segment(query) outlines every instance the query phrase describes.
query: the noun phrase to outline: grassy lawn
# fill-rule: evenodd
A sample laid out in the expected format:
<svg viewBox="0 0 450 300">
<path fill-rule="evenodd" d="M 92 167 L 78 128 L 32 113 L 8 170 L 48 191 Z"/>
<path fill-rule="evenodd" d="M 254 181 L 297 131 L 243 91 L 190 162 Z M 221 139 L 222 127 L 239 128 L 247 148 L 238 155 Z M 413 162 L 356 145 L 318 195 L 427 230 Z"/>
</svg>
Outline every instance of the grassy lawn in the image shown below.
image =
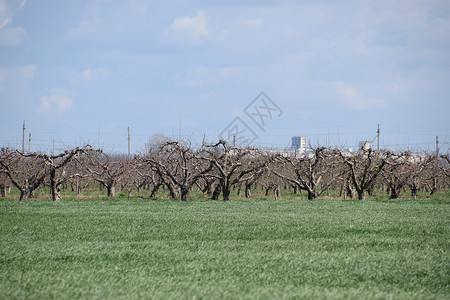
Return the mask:
<svg viewBox="0 0 450 300">
<path fill-rule="evenodd" d="M 193 200 L 186 203 L 170 200 L 136 200 L 106 200 L 63 201 L 56 203 L 45 201 L 0 201 L 0 299 L 141 299 L 146 298 L 191 299 L 195 298 L 216 299 L 287 299 L 291 298 L 374 299 L 448 299 L 450 295 L 450 201 L 429 200 L 367 201 L 320 200 L 314 201 L 284 200 L 247 200 L 227 201 Z"/>
</svg>

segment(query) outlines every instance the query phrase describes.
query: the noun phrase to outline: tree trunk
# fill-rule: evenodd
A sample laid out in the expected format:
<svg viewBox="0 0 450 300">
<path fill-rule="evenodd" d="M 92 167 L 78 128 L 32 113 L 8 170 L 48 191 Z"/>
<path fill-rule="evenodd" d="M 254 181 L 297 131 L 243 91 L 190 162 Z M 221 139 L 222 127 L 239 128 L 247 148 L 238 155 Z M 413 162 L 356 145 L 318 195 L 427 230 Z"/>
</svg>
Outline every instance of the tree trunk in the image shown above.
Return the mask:
<svg viewBox="0 0 450 300">
<path fill-rule="evenodd" d="M 211 182 L 207 180 L 205 180 L 205 185 L 202 189 L 202 193 L 205 195 L 211 195 L 212 186 L 212 182 Z"/>
<path fill-rule="evenodd" d="M 309 191 L 308 189 L 308 200 L 312 200 L 316 198 L 316 193 L 313 191 Z"/>
<path fill-rule="evenodd" d="M 347 192 L 348 183 L 348 179 L 347 175 L 343 175 L 345 176 L 343 182 L 341 186 L 340 193 L 340 197 L 344 196 L 343 197 L 343 199 L 346 200 Z"/>
<path fill-rule="evenodd" d="M 152 190 L 151 193 L 150 198 L 153 198 L 151 199 L 155 198 L 155 195 L 158 190 L 161 186 L 163 184 L 159 183 L 155 185 L 154 185 Z"/>
<path fill-rule="evenodd" d="M 220 185 L 216 185 L 216 186 L 213 192 L 212 197 L 211 199 L 214 200 L 218 200 L 221 190 Z"/>
<path fill-rule="evenodd" d="M 433 177 L 431 190 L 430 195 L 433 195 L 437 190 L 437 180 L 436 175 Z"/>
<path fill-rule="evenodd" d="M 30 195 L 29 191 L 27 190 L 21 190 L 21 192 L 20 196 L 19 201 L 24 201 L 28 200 L 28 199 Z"/>
<path fill-rule="evenodd" d="M 16 186 L 20 191 L 21 192 L 20 196 L 19 201 L 25 201 L 32 196 L 32 189 L 31 189 L 29 184 L 28 181 L 26 181 L 24 186 L 22 187 Z"/>
<path fill-rule="evenodd" d="M 278 199 L 280 196 L 280 188 L 278 185 L 274 190 L 274 199 L 277 200 L 278 200 Z"/>
<path fill-rule="evenodd" d="M 181 201 L 187 201 L 188 199 L 189 192 L 189 188 L 185 187 L 187 186 L 182 186 L 180 190 L 181 195 L 180 198 L 181 196 Z"/>
<path fill-rule="evenodd" d="M 172 199 L 176 199 L 177 197 L 177 195 L 173 186 L 171 185 L 166 186 L 168 187 L 170 196 Z"/>
<path fill-rule="evenodd" d="M 356 191 L 358 192 L 358 199 L 361 200 L 365 200 L 366 195 L 366 191 L 364 190 L 360 190 Z"/>
<path fill-rule="evenodd" d="M 60 190 L 55 186 L 56 187 L 51 187 L 51 193 L 52 201 L 59 201 L 61 197 L 60 194 Z"/>
<path fill-rule="evenodd" d="M 390 199 L 396 199 L 398 198 L 400 193 L 400 189 L 399 188 L 391 187 L 390 190 Z"/>
<path fill-rule="evenodd" d="M 6 194 L 7 190 L 6 185 L 1 185 L 0 183 L 0 189 L 1 197 L 4 198 L 6 197 Z"/>
<path fill-rule="evenodd" d="M 252 196 L 251 193 L 251 184 L 245 184 L 245 198 L 250 198 Z"/>
<path fill-rule="evenodd" d="M 351 199 L 355 198 L 355 190 L 352 186 L 348 185 L 347 188 L 346 193 L 350 198 Z"/>
<path fill-rule="evenodd" d="M 224 202 L 225 201 L 230 200 L 230 195 L 231 189 L 227 187 L 224 187 L 222 193 Z"/>
<path fill-rule="evenodd" d="M 411 194 L 414 200 L 416 200 L 417 195 L 418 191 L 417 185 L 416 184 L 412 184 L 410 187 L 411 191 Z"/>
<path fill-rule="evenodd" d="M 56 169 L 52 168 L 50 172 L 50 189 L 51 193 L 52 201 L 59 201 L 60 199 L 60 195 L 58 187 L 56 181 Z"/>
<path fill-rule="evenodd" d="M 107 196 L 110 197 L 115 197 L 115 187 L 113 183 L 111 184 L 109 184 L 105 187 L 107 187 Z"/>
<path fill-rule="evenodd" d="M 265 196 L 269 196 L 269 191 L 270 191 L 272 187 L 271 186 L 267 186 L 269 187 L 266 187 L 265 192 Z"/>
</svg>

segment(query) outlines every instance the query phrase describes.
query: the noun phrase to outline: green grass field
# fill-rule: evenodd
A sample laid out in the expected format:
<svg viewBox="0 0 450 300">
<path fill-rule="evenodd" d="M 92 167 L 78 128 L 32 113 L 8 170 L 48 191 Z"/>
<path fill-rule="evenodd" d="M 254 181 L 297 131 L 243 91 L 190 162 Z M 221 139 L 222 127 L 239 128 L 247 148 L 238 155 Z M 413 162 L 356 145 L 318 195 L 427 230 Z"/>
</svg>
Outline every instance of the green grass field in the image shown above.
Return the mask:
<svg viewBox="0 0 450 300">
<path fill-rule="evenodd" d="M 329 200 L 306 201 L 284 200 L 247 200 L 227 201 L 194 200 L 184 203 L 171 200 L 134 200 L 95 200 L 50 202 L 46 201 L 17 202 L 8 200 L 0 202 L 0 299 L 7 299 L 195 299 L 309 299 L 450 299 L 450 201 L 425 200 L 411 201 L 351 201 Z"/>
</svg>

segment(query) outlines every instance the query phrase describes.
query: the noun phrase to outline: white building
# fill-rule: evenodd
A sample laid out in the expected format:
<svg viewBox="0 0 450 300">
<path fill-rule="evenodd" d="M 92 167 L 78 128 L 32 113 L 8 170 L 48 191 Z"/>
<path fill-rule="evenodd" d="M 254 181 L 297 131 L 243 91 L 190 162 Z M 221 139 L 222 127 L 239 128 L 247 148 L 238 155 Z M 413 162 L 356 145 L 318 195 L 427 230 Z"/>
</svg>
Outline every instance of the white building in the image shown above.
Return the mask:
<svg viewBox="0 0 450 300">
<path fill-rule="evenodd" d="M 295 151 L 297 153 L 303 153 L 307 150 L 306 141 L 306 137 L 304 136 L 295 136 L 293 137 L 292 138 L 292 142 L 291 149 Z"/>
</svg>

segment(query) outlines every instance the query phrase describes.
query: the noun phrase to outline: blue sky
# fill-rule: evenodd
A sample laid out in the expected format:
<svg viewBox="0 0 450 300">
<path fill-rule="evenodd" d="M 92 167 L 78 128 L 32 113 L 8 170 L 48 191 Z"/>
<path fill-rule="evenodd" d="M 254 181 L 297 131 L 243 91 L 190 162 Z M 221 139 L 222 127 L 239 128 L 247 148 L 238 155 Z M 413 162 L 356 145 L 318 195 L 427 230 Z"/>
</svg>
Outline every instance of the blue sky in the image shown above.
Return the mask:
<svg viewBox="0 0 450 300">
<path fill-rule="evenodd" d="M 289 146 L 292 135 L 304 135 L 312 145 L 355 147 L 361 140 L 371 140 L 376 136 L 377 124 L 381 126 L 380 146 L 392 148 L 435 149 L 435 135 L 439 136 L 441 151 L 448 150 L 450 137 L 450 2 L 427 0 L 392 1 L 222 0 L 211 1 L 95 0 L 62 1 L 58 0 L 0 0 L 0 145 L 21 148 L 22 122 L 26 121 L 26 136 L 32 133 L 32 151 L 56 151 L 89 143 L 111 152 L 127 152 L 127 127 L 130 126 L 132 151 L 141 151 L 151 136 L 158 134 L 200 142 L 204 135 L 208 141 L 216 141 L 237 117 L 258 137 L 252 142 L 255 146 L 282 148 Z M 260 107 L 265 116 L 263 129 L 244 111 L 262 91 L 281 111 L 269 116 L 270 111 Z"/>
</svg>

